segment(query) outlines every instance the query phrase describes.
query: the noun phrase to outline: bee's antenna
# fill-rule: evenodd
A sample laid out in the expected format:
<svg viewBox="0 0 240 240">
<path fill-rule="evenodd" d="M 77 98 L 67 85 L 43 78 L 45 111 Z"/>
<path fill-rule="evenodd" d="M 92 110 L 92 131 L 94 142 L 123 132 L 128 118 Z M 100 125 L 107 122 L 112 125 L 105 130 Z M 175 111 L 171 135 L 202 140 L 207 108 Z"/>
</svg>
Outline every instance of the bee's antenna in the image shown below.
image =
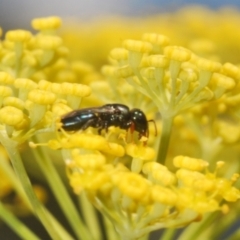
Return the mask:
<svg viewBox="0 0 240 240">
<path fill-rule="evenodd" d="M 153 122 L 155 129 L 155 136 L 157 136 L 157 129 L 155 121 L 152 119 L 147 121 L 149 122 Z"/>
</svg>

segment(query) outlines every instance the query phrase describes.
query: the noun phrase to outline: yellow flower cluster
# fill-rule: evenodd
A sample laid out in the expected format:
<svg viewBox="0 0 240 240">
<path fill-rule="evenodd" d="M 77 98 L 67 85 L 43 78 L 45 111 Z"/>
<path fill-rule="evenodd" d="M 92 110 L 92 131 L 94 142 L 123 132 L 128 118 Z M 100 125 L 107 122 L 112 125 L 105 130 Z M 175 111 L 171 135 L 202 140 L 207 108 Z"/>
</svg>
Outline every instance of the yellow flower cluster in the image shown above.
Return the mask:
<svg viewBox="0 0 240 240">
<path fill-rule="evenodd" d="M 152 100 L 158 108 L 163 118 L 167 118 L 175 116 L 184 110 L 196 105 L 198 103 L 212 99 L 217 99 L 223 96 L 227 92 L 233 89 L 240 76 L 240 69 L 229 63 L 222 65 L 218 62 L 208 60 L 197 56 L 189 50 L 179 46 L 170 46 L 168 38 L 164 36 L 153 33 L 147 33 L 142 36 L 143 41 L 135 40 L 125 40 L 123 43 L 123 48 L 114 49 L 110 54 L 111 59 L 114 64 L 112 68 L 107 72 L 104 68 L 104 73 L 111 78 L 115 77 L 116 83 L 120 77 L 126 79 L 129 84 Z"/>
<path fill-rule="evenodd" d="M 75 83 L 80 76 L 83 78 L 90 74 L 91 70 L 87 71 L 83 70 L 82 63 L 78 62 L 70 63 L 67 58 L 68 50 L 62 43 L 62 40 L 56 33 L 57 28 L 61 25 L 61 20 L 57 17 L 34 19 L 32 23 L 33 28 L 39 31 L 35 36 L 29 32 L 24 30 L 14 30 L 6 32 L 6 38 L 1 42 L 0 55 L 0 122 L 3 135 L 11 138 L 19 142 L 23 142 L 33 135 L 37 130 L 46 131 L 53 131 L 57 117 L 69 111 L 74 108 L 78 108 L 82 98 L 90 95 L 91 91 L 89 87 L 83 84 Z"/>
<path fill-rule="evenodd" d="M 174 165 L 177 169 L 175 173 L 171 171 L 165 166 L 153 161 L 154 155 L 153 149 L 132 144 L 126 144 L 125 149 L 126 153 L 133 159 L 125 165 L 118 161 L 109 161 L 101 150 L 101 145 L 96 135 L 91 138 L 95 145 L 94 151 L 89 152 L 84 145 L 80 145 L 85 149 L 77 150 L 72 150 L 67 166 L 70 183 L 76 195 L 85 193 L 89 199 L 103 214 L 109 218 L 114 225 L 118 233 L 131 239 L 136 239 L 144 235 L 150 231 L 161 228 L 185 226 L 194 221 L 198 221 L 204 213 L 220 210 L 225 213 L 228 212 L 228 206 L 221 201 L 236 202 L 240 197 L 240 191 L 232 185 L 238 178 L 238 174 L 234 174 L 230 180 L 218 177 L 217 170 L 223 166 L 223 162 L 218 162 L 216 171 L 212 172 L 208 171 L 208 163 L 202 160 L 183 156 L 174 157 L 173 161 Z M 85 136 L 81 135 L 82 141 L 86 141 Z M 131 168 L 126 168 L 127 164 Z M 113 154 L 112 151 L 108 154 Z"/>
</svg>

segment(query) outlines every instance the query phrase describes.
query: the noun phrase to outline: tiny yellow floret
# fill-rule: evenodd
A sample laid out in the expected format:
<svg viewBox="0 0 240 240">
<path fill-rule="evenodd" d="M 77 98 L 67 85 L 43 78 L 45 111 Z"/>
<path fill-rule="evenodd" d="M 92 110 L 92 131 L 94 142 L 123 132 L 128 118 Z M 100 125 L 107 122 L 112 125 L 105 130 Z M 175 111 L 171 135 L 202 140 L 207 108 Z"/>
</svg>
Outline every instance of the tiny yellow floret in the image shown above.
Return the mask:
<svg viewBox="0 0 240 240">
<path fill-rule="evenodd" d="M 178 168 L 182 168 L 194 171 L 200 171 L 208 167 L 209 163 L 201 159 L 192 158 L 184 156 L 178 156 L 174 158 L 173 161 L 174 166 Z"/>
<path fill-rule="evenodd" d="M 61 102 L 57 102 L 53 104 L 52 109 L 52 111 L 55 115 L 56 113 L 56 116 L 63 116 L 63 115 L 68 113 L 73 110 L 65 103 Z"/>
<path fill-rule="evenodd" d="M 12 89 L 10 87 L 0 86 L 0 97 L 7 97 L 12 95 Z"/>
<path fill-rule="evenodd" d="M 169 38 L 164 35 L 153 33 L 145 33 L 142 38 L 145 41 L 147 41 L 153 44 L 155 44 L 161 46 L 165 46 L 169 44 Z"/>
<path fill-rule="evenodd" d="M 116 67 L 108 65 L 104 65 L 106 66 L 103 66 L 101 70 L 102 74 L 108 77 L 115 77 L 116 73 L 115 75 L 116 69 Z"/>
<path fill-rule="evenodd" d="M 127 144 L 126 149 L 126 153 L 132 157 L 138 159 L 145 160 L 143 161 L 148 161 L 152 160 L 155 156 L 155 153 L 154 149 L 146 146 L 133 144 Z"/>
<path fill-rule="evenodd" d="M 152 49 L 152 45 L 150 43 L 142 41 L 128 39 L 123 42 L 123 45 L 127 50 L 135 52 L 147 53 L 151 51 Z"/>
<path fill-rule="evenodd" d="M 120 68 L 115 71 L 115 76 L 121 78 L 126 78 L 130 77 L 134 75 L 133 72 L 132 68 L 128 65 L 124 66 Z"/>
<path fill-rule="evenodd" d="M 30 91 L 28 95 L 28 99 L 35 103 L 42 105 L 44 105 L 53 104 L 56 99 L 56 97 L 54 93 L 49 92 L 37 89 L 34 89 Z"/>
<path fill-rule="evenodd" d="M 104 155 L 100 154 L 84 154 L 80 155 L 79 153 L 79 155 L 74 157 L 74 160 L 78 167 L 87 170 L 96 170 L 100 168 L 106 163 L 106 159 Z"/>
<path fill-rule="evenodd" d="M 0 121 L 3 125 L 4 124 L 11 126 L 14 126 L 18 124 L 24 119 L 24 115 L 22 111 L 14 107 L 10 106 L 7 106 L 0 109 Z"/>
<path fill-rule="evenodd" d="M 119 179 L 118 186 L 123 195 L 125 195 L 135 200 L 140 200 L 148 193 L 149 189 L 149 183 L 142 177 L 138 174 L 134 173 L 126 173 L 128 172 L 121 174 L 121 179 Z"/>
<path fill-rule="evenodd" d="M 197 66 L 202 70 L 208 71 L 211 72 L 219 72 L 221 70 L 221 66 L 223 66 L 218 62 L 211 61 L 207 59 L 201 58 L 199 58 L 195 61 L 197 62 Z"/>
<path fill-rule="evenodd" d="M 46 90 L 46 91 L 50 89 L 51 89 L 51 87 L 52 83 L 46 80 L 40 80 L 38 83 L 38 88 L 42 90 Z"/>
<path fill-rule="evenodd" d="M 240 68 L 230 63 L 225 63 L 222 67 L 221 72 L 226 75 L 235 79 L 238 80 L 240 79 Z"/>
<path fill-rule="evenodd" d="M 74 148 L 79 147 L 87 149 L 96 150 L 98 150 L 105 149 L 108 144 L 107 140 L 103 137 L 101 136 L 88 133 L 75 133 L 77 134 L 70 135 L 68 139 L 65 140 L 67 141 L 62 142 L 63 146 L 67 148 Z"/>
<path fill-rule="evenodd" d="M 38 36 L 36 39 L 36 46 L 38 46 L 40 48 L 48 50 L 54 50 L 59 47 L 60 47 L 62 43 L 62 39 L 60 37 L 56 36 L 47 36 L 43 35 L 45 36 Z"/>
<path fill-rule="evenodd" d="M 103 146 L 100 150 L 105 153 L 115 156 L 120 157 L 124 156 L 125 152 L 124 148 L 120 145 L 116 143 L 112 142 L 108 142 L 108 144 Z"/>
<path fill-rule="evenodd" d="M 31 37 L 32 36 L 31 32 L 23 30 L 11 30 L 13 31 L 8 31 L 6 34 L 6 39 L 13 42 L 24 42 L 28 41 Z"/>
<path fill-rule="evenodd" d="M 90 95 L 91 93 L 91 88 L 89 86 L 81 84 L 73 83 L 64 82 L 61 86 L 62 88 L 62 94 L 78 96 L 79 97 L 85 97 Z"/>
<path fill-rule="evenodd" d="M 176 178 L 175 174 L 174 174 L 168 170 L 166 169 L 160 169 L 162 170 L 158 169 L 160 170 L 153 170 L 151 174 L 151 175 L 156 182 L 159 183 L 164 186 L 170 186 L 175 184 L 176 182 Z"/>
<path fill-rule="evenodd" d="M 168 46 L 164 48 L 164 55 L 168 58 L 172 60 L 178 61 L 180 62 L 184 62 L 190 60 L 192 54 L 188 49 L 178 46 Z"/>
<path fill-rule="evenodd" d="M 114 59 L 119 60 L 124 60 L 128 59 L 128 51 L 126 49 L 122 48 L 114 48 L 112 51 L 111 49 L 110 56 L 111 57 Z"/>
<path fill-rule="evenodd" d="M 20 99 L 16 97 L 10 97 L 12 96 L 4 98 L 3 103 L 4 106 L 12 106 L 21 110 L 23 110 L 25 108 L 25 104 L 24 101 L 23 101 Z"/>
<path fill-rule="evenodd" d="M 148 57 L 147 58 L 149 66 L 155 67 L 158 68 L 167 68 L 169 64 L 169 59 L 168 59 L 163 55 L 152 55 Z"/>
<path fill-rule="evenodd" d="M 16 79 L 15 80 L 14 85 L 16 88 L 20 88 L 24 89 L 29 90 L 33 89 L 37 87 L 37 84 L 33 81 L 31 79 L 25 78 L 18 78 Z"/>
<path fill-rule="evenodd" d="M 211 82 L 215 84 L 216 84 L 217 87 L 219 87 L 223 88 L 227 90 L 230 90 L 234 88 L 236 84 L 235 85 L 235 81 L 231 78 L 226 76 L 219 73 L 214 73 L 211 79 Z"/>
<path fill-rule="evenodd" d="M 37 30 L 43 30 L 52 29 L 56 29 L 60 27 L 61 25 L 61 18 L 53 16 L 52 17 L 40 18 L 33 19 L 31 25 L 32 23 L 32 27 Z"/>
<path fill-rule="evenodd" d="M 9 73 L 5 72 L 0 72 L 0 83 L 3 84 L 12 84 L 14 81 L 14 79 Z"/>
<path fill-rule="evenodd" d="M 185 81 L 188 82 L 193 82 L 197 81 L 198 77 L 198 74 L 193 70 L 189 69 L 185 69 L 181 71 L 180 72 L 179 77 L 180 79 Z"/>
<path fill-rule="evenodd" d="M 151 189 L 151 196 L 153 200 L 154 201 L 167 205 L 175 205 L 176 201 L 178 200 L 177 195 L 176 193 L 175 193 L 170 189 L 155 185 Z"/>
</svg>

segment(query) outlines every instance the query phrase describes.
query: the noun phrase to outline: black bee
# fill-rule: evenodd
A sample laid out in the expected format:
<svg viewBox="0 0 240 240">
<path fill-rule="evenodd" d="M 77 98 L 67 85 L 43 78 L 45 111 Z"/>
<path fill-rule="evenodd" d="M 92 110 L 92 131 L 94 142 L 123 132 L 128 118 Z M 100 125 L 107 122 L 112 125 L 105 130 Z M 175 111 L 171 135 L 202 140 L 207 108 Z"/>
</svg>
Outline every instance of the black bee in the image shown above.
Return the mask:
<svg viewBox="0 0 240 240">
<path fill-rule="evenodd" d="M 155 124 L 155 131 L 156 127 L 154 120 L 147 120 L 146 116 L 145 116 L 144 112 L 139 109 L 135 108 L 131 110 L 126 105 L 120 104 L 108 104 L 98 107 L 86 108 L 72 111 L 61 117 L 62 128 L 67 131 L 71 131 L 84 130 L 89 127 L 98 128 L 99 135 L 103 129 L 107 132 L 109 127 L 113 126 L 121 128 L 126 130 L 130 129 L 132 133 L 135 131 L 139 133 L 139 140 L 143 136 L 148 138 L 149 135 L 148 122 L 151 121 Z"/>
</svg>

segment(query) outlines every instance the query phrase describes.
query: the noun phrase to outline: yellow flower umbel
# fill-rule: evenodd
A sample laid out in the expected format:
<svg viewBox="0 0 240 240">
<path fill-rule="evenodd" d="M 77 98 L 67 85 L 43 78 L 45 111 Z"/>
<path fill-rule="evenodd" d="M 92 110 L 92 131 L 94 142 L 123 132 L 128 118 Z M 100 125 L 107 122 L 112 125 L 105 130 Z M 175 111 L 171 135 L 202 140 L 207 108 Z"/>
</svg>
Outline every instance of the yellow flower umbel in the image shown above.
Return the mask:
<svg viewBox="0 0 240 240">
<path fill-rule="evenodd" d="M 57 17 L 33 19 L 32 24 L 33 28 L 39 31 L 37 34 L 33 35 L 29 32 L 24 30 L 14 30 L 6 32 L 6 39 L 1 42 L 1 56 L 0 73 L 1 117 L 0 122 L 3 130 L 2 134 L 20 143 L 25 141 L 37 131 L 53 131 L 54 122 L 59 115 L 52 111 L 55 104 L 62 101 L 67 105 L 73 108 L 78 108 L 82 97 L 90 95 L 90 88 L 85 85 L 77 83 L 68 83 L 70 77 L 70 82 L 74 82 L 77 78 L 79 70 L 76 67 L 69 70 L 69 75 L 65 74 L 65 82 L 53 83 L 58 81 L 58 76 L 65 72 L 71 67 L 71 63 L 67 63 L 67 56 L 68 50 L 63 44 L 61 38 L 57 36 L 56 31 L 61 24 L 61 19 Z"/>
<path fill-rule="evenodd" d="M 238 78 L 237 74 L 232 73 L 234 69 L 224 70 L 228 69 L 225 64 L 223 67 L 220 63 L 199 57 L 189 50 L 180 46 L 173 46 L 169 45 L 169 39 L 165 36 L 153 33 L 147 33 L 143 35 L 143 41 L 135 40 L 125 40 L 123 43 L 123 48 L 114 50 L 110 54 L 113 64 L 112 68 L 108 67 L 111 71 L 104 71 L 113 81 L 118 82 L 124 79 L 137 90 L 151 100 L 158 109 L 161 114 L 162 124 L 162 136 L 158 159 L 163 163 L 166 157 L 167 150 L 173 119 L 182 112 L 200 103 L 220 98 L 235 87 Z"/>
<path fill-rule="evenodd" d="M 86 145 L 75 143 L 72 147 L 81 147 L 81 150 L 72 150 L 71 155 L 68 159 L 68 176 L 72 187 L 76 194 L 85 194 L 88 198 L 112 223 L 122 239 L 137 239 L 145 235 L 154 230 L 162 228 L 175 228 L 187 226 L 192 222 L 198 221 L 207 213 L 217 211 L 228 212 L 228 206 L 222 201 L 233 202 L 237 201 L 240 197 L 240 192 L 237 188 L 233 187 L 233 184 L 239 176 L 235 174 L 230 180 L 219 177 L 217 171 L 211 172 L 208 169 L 208 163 L 200 159 L 196 159 L 182 156 L 175 157 L 173 161 L 174 165 L 177 169 L 175 173 L 169 170 L 167 167 L 153 161 L 154 155 L 153 149 L 131 144 L 125 145 L 126 152 L 132 159 L 128 164 L 132 167 L 128 168 L 117 160 L 120 156 L 110 148 L 108 154 L 115 155 L 115 160 L 108 161 L 111 158 L 106 158 L 102 150 L 102 142 L 98 142 L 97 137 L 92 137 L 91 152 Z M 82 141 L 86 143 L 88 140 L 81 134 Z M 219 168 L 224 165 L 219 162 L 216 167 Z M 122 148 L 118 146 L 118 152 Z"/>
</svg>

